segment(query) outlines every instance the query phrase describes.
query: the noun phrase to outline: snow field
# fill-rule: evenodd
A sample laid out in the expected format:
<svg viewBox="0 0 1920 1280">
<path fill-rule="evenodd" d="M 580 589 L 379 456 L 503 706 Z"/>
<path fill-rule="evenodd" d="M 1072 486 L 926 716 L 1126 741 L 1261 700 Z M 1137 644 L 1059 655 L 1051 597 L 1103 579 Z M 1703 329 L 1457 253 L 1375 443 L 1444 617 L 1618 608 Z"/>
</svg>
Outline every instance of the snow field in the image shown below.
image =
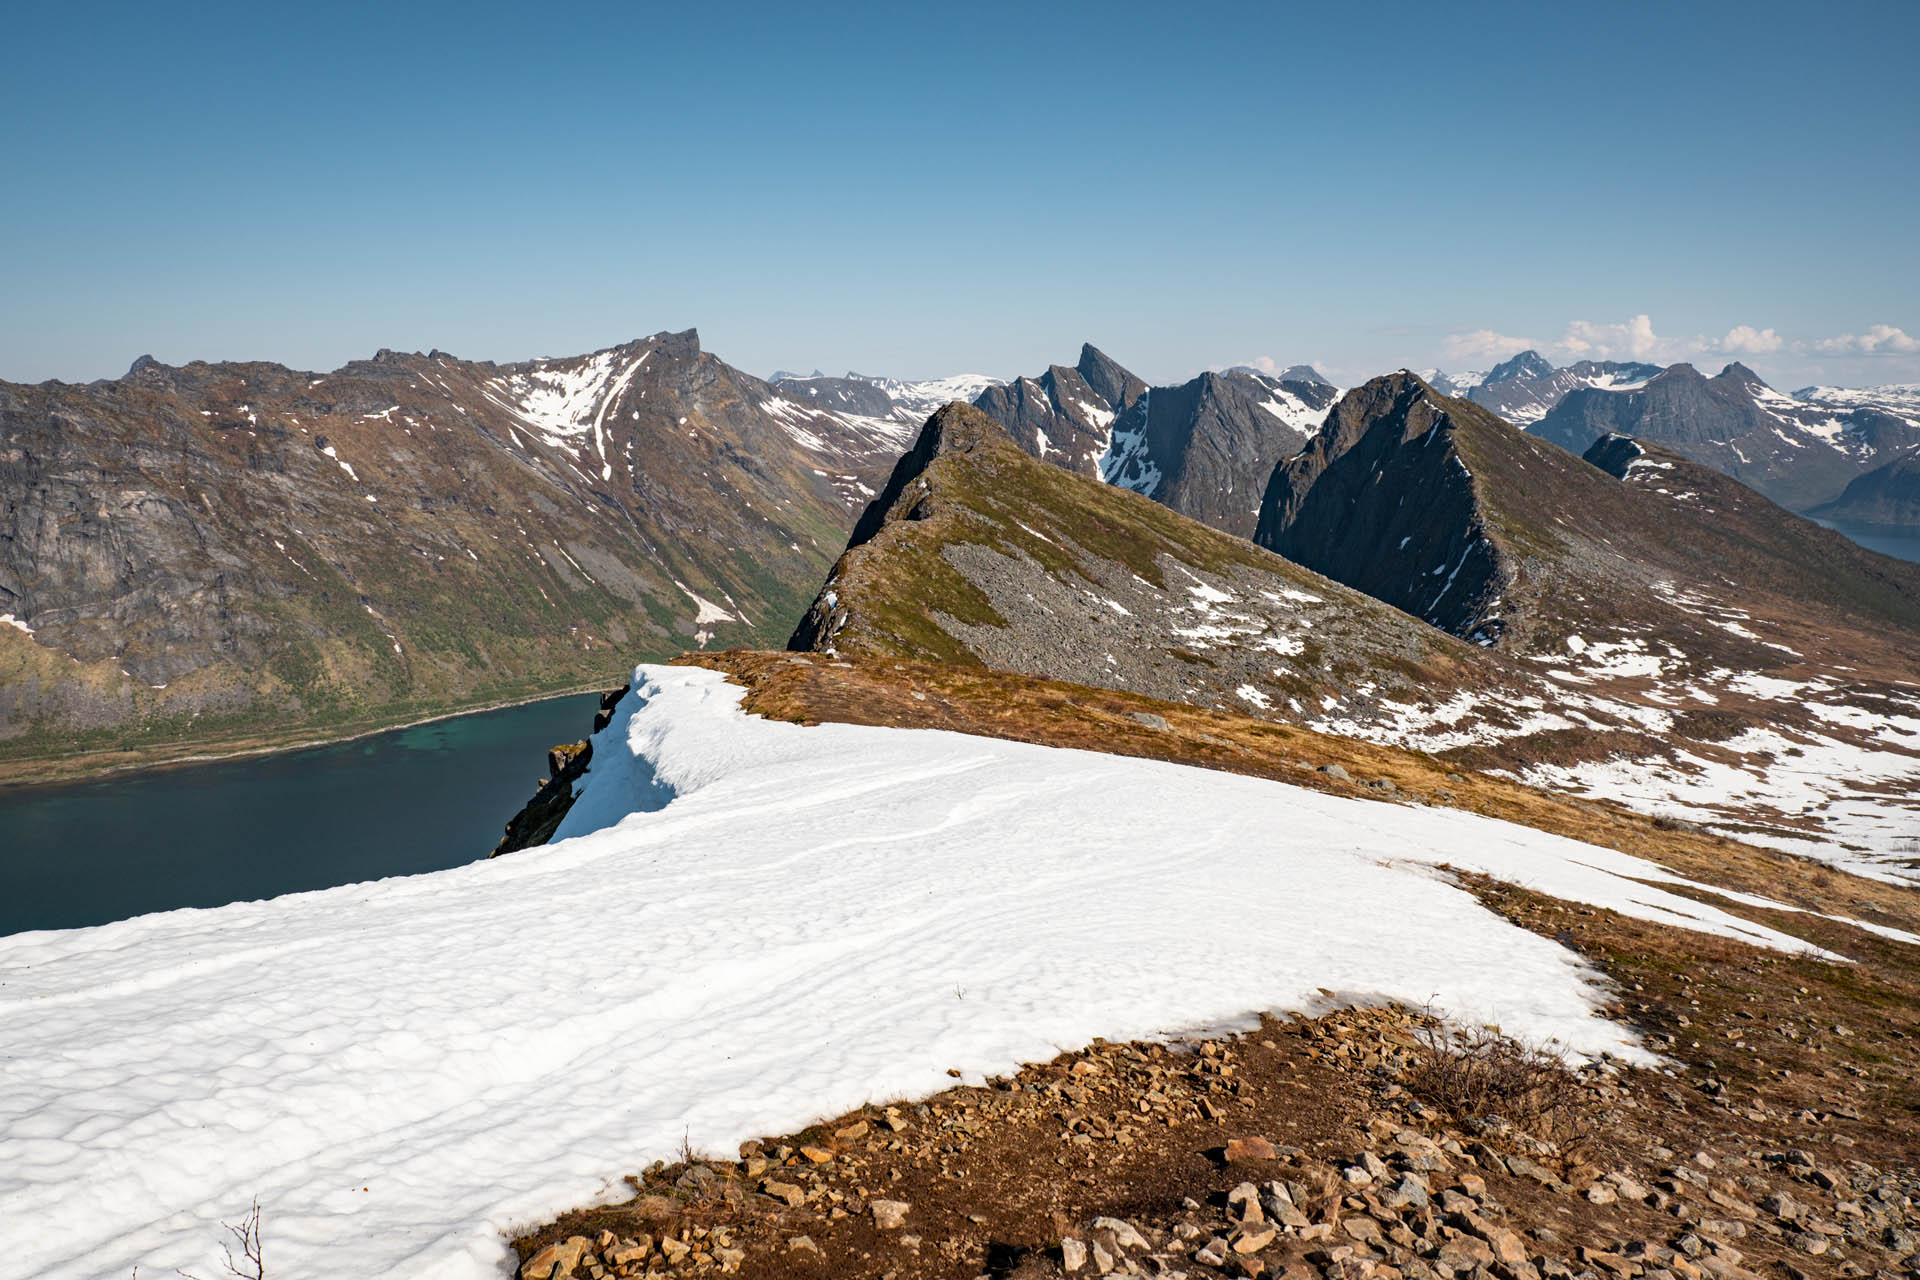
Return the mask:
<svg viewBox="0 0 1920 1280">
<path fill-rule="evenodd" d="M 1649 1060 L 1624 1029 L 1599 1017 L 1595 978 L 1569 951 L 1490 914 L 1435 868 L 1444 862 L 1649 919 L 1797 950 L 1796 940 L 1662 890 L 1677 877 L 1630 857 L 1465 813 L 1331 797 L 1275 782 L 1153 762 L 926 731 L 768 723 L 740 713 L 741 690 L 705 670 L 642 666 L 607 731 L 559 843 L 444 872 L 0 941 L 0 1036 L 8 1081 L 0 1097 L 0 1271 L 39 1279 L 218 1268 L 219 1227 L 259 1197 L 274 1273 L 289 1277 L 375 1274 L 452 1280 L 509 1274 L 508 1231 L 621 1189 L 617 1179 L 682 1145 L 716 1152 L 869 1102 L 937 1092 L 952 1066 L 974 1080 L 1087 1043 L 1246 1023 L 1250 1013 L 1400 999 L 1582 1055 Z"/>
</svg>

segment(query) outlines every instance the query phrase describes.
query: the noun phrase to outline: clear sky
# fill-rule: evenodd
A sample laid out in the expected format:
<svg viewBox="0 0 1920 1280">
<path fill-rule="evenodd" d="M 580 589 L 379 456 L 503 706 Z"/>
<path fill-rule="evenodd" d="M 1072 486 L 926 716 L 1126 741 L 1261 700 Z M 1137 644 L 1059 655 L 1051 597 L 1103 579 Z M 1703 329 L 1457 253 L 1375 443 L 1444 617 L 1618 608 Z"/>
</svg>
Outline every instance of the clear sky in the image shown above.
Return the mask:
<svg viewBox="0 0 1920 1280">
<path fill-rule="evenodd" d="M 698 327 L 708 348 L 741 368 L 1009 376 L 1073 358 L 1084 339 L 1157 381 L 1228 363 L 1314 361 L 1345 382 L 1395 367 L 1479 368 L 1531 342 L 1560 363 L 1581 355 L 1747 362 L 1778 384 L 1920 380 L 1920 4 L 1086 4 L 366 4 L 138 6 L 20 0 L 8 7 L 0 89 L 0 379 L 117 377 L 132 359 L 262 358 L 322 369 L 386 346 L 505 360 L 589 350 L 662 329 Z"/>
</svg>

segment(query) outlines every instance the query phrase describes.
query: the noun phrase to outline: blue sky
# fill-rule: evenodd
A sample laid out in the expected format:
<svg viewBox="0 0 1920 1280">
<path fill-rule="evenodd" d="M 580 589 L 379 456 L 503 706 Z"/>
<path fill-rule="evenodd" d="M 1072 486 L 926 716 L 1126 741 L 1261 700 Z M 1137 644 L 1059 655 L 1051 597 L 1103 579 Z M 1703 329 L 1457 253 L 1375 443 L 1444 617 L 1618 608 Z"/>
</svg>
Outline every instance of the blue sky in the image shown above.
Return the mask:
<svg viewBox="0 0 1920 1280">
<path fill-rule="evenodd" d="M 1346 381 L 1399 366 L 1481 367 L 1530 341 L 1561 362 L 1582 355 L 1748 362 L 1776 383 L 1920 381 L 1920 75 L 1920 5 L 1088 5 L 372 5 L 139 7 L 29 1 L 10 6 L 0 120 L 10 191 L 0 206 L 0 378 L 116 377 L 132 358 L 262 358 L 322 369 L 386 346 L 505 360 L 589 350 L 658 330 L 698 326 L 708 348 L 747 370 L 847 368 L 905 376 L 1034 371 L 1091 341 L 1155 380 L 1235 362 L 1313 360 Z"/>
</svg>

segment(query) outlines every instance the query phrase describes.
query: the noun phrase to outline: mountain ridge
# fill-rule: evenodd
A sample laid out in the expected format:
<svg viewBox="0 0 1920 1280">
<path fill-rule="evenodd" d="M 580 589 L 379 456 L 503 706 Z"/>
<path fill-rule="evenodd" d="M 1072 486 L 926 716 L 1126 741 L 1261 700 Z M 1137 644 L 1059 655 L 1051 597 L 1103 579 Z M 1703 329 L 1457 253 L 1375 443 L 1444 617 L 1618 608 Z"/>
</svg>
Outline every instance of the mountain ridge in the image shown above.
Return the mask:
<svg viewBox="0 0 1920 1280">
<path fill-rule="evenodd" d="M 703 351 L 696 330 L 662 333 L 582 355 L 501 364 L 385 350 L 322 373 L 267 362 L 135 362 L 121 379 L 0 386 L 0 575 L 0 720 L 0 771 L 78 769 L 341 733 L 602 683 L 637 651 L 666 655 L 700 643 L 782 639 L 911 429 L 897 422 L 803 406 Z"/>
</svg>

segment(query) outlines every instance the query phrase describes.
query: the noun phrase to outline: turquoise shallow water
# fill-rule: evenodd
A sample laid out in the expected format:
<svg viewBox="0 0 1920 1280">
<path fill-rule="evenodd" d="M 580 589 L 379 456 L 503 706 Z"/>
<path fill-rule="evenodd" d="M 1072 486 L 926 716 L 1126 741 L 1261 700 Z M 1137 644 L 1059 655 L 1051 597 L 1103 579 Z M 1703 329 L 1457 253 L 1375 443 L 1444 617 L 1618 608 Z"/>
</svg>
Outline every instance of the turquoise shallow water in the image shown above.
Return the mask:
<svg viewBox="0 0 1920 1280">
<path fill-rule="evenodd" d="M 52 786 L 0 790 L 0 933 L 90 925 L 178 907 L 210 906 L 444 868 L 485 857 L 545 771 L 546 748 L 588 734 L 598 699 L 589 693 L 468 715 L 320 748 Z"/>
</svg>

